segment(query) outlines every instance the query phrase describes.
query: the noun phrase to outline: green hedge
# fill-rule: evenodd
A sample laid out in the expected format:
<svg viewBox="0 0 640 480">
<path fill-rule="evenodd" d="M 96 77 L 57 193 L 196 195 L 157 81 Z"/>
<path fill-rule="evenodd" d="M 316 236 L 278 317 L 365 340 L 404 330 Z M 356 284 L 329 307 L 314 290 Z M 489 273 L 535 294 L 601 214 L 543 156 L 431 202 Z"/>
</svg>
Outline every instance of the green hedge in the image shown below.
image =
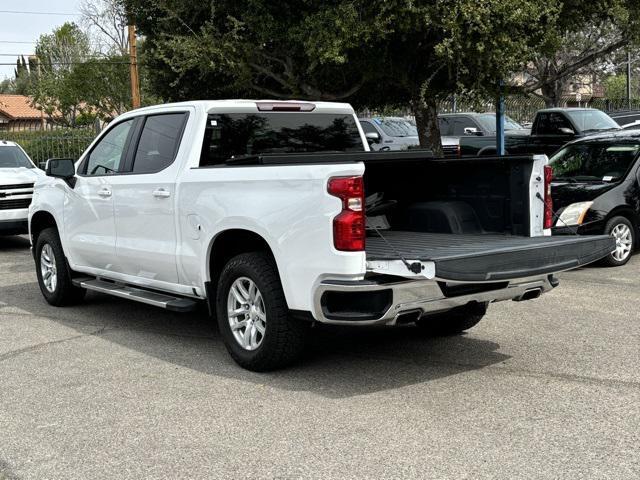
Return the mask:
<svg viewBox="0 0 640 480">
<path fill-rule="evenodd" d="M 74 129 L 67 128 L 63 129 L 38 131 L 10 131 L 0 132 L 0 140 L 6 140 L 15 142 L 21 145 L 35 163 L 43 167 L 47 159 L 52 158 L 67 158 L 78 159 L 83 152 L 96 136 L 96 134 L 93 128 Z"/>
</svg>

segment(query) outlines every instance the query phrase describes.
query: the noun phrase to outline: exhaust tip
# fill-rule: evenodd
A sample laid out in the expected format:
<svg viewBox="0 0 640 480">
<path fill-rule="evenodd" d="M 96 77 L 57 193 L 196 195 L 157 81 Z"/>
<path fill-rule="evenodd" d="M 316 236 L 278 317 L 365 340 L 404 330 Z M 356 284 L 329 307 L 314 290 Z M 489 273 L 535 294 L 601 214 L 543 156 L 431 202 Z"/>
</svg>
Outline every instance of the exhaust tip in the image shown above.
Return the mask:
<svg viewBox="0 0 640 480">
<path fill-rule="evenodd" d="M 522 295 L 521 296 L 514 299 L 516 301 L 521 301 L 532 300 L 537 298 L 541 296 L 542 292 L 542 288 L 535 288 L 537 289 L 532 289 L 527 291 Z"/>
</svg>

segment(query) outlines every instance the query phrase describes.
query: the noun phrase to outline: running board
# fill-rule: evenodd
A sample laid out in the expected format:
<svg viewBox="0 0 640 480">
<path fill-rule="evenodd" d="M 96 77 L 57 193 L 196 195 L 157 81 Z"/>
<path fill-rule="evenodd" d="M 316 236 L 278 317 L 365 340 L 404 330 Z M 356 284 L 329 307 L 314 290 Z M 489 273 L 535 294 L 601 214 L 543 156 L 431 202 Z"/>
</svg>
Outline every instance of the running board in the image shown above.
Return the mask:
<svg viewBox="0 0 640 480">
<path fill-rule="evenodd" d="M 187 298 L 174 296 L 168 294 L 155 292 L 142 289 L 127 285 L 110 282 L 88 277 L 73 279 L 73 284 L 78 287 L 127 299 L 177 312 L 187 312 L 195 310 L 197 306 L 196 301 Z"/>
</svg>

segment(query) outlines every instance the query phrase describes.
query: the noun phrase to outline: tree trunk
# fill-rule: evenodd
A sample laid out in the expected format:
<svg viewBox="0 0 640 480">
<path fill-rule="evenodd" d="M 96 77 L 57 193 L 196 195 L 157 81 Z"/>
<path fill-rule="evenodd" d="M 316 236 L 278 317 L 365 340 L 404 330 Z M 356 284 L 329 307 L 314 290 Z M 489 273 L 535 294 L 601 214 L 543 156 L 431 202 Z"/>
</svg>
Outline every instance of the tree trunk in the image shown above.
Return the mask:
<svg viewBox="0 0 640 480">
<path fill-rule="evenodd" d="M 415 116 L 418 133 L 419 141 L 421 147 L 430 149 L 436 157 L 444 157 L 437 115 L 437 103 L 434 97 L 428 95 L 425 100 L 418 95 L 411 102 L 412 109 Z"/>
<path fill-rule="evenodd" d="M 545 106 L 548 108 L 557 107 L 562 107 L 562 95 L 564 88 L 564 81 L 557 79 L 549 79 L 549 81 L 543 84 L 541 88 L 541 92 L 545 102 Z"/>
</svg>

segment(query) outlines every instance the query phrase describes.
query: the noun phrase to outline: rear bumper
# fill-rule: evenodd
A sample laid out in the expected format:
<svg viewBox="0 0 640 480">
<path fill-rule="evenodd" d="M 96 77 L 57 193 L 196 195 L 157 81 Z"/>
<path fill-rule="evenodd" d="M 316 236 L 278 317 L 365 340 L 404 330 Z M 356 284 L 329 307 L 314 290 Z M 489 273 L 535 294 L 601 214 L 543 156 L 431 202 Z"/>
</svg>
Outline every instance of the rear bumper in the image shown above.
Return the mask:
<svg viewBox="0 0 640 480">
<path fill-rule="evenodd" d="M 416 318 L 423 315 L 447 311 L 474 302 L 494 302 L 506 300 L 525 300 L 536 297 L 551 290 L 558 285 L 557 279 L 551 275 L 545 275 L 512 281 L 481 284 L 447 284 L 430 280 L 413 280 L 394 282 L 381 277 L 377 280 L 367 280 L 350 282 L 332 281 L 322 282 L 317 289 L 314 298 L 314 318 L 322 323 L 341 325 L 395 325 L 402 316 L 414 313 Z"/>
</svg>

